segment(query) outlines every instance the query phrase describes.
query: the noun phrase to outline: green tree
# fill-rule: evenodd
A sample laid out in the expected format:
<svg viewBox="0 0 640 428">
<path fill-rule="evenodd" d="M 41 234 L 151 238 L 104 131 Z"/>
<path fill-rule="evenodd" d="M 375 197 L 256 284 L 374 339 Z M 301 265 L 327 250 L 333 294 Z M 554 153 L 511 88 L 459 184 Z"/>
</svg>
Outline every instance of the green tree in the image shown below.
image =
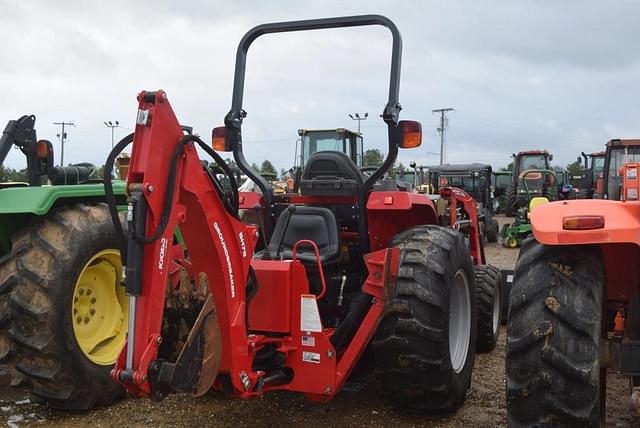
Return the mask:
<svg viewBox="0 0 640 428">
<path fill-rule="evenodd" d="M 276 169 L 273 165 L 269 160 L 264 160 L 261 166 L 260 170 L 263 174 L 264 173 L 272 175 L 277 176 L 278 173 Z"/>
<path fill-rule="evenodd" d="M 576 161 L 572 163 L 567 165 L 566 169 L 570 176 L 571 175 L 580 175 L 582 168 L 582 164 L 580 161 Z"/>
<path fill-rule="evenodd" d="M 384 158 L 380 150 L 378 149 L 369 149 L 364 152 L 363 159 L 363 166 L 371 166 L 378 167 L 383 164 Z"/>
<path fill-rule="evenodd" d="M 26 170 L 19 171 L 8 167 L 0 166 L 0 182 L 24 182 L 28 181 Z"/>
<path fill-rule="evenodd" d="M 251 164 L 251 168 L 257 172 L 260 173 L 261 171 L 260 167 L 259 167 L 255 162 Z"/>
<path fill-rule="evenodd" d="M 513 171 L 513 166 L 514 168 L 513 161 L 506 166 L 507 167 L 503 167 L 499 170 L 502 171 Z"/>
</svg>

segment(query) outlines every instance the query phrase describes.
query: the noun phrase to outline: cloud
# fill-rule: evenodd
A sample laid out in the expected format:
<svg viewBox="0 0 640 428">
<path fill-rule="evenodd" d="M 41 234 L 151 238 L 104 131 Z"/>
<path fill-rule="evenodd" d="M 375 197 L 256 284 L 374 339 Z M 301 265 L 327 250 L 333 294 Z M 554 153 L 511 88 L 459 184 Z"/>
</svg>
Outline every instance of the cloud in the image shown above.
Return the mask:
<svg viewBox="0 0 640 428">
<path fill-rule="evenodd" d="M 449 123 L 447 159 L 462 162 L 484 159 L 495 166 L 505 165 L 514 151 L 545 147 L 554 153 L 557 165 L 572 162 L 580 151 L 595 151 L 611 138 L 639 135 L 638 115 L 640 52 L 636 46 L 640 31 L 635 21 L 640 12 L 640 4 L 628 0 L 607 4 L 597 1 L 540 2 L 536 1 L 402 1 L 391 4 L 380 0 L 353 2 L 280 1 L 276 2 L 168 1 L 107 2 L 0 0 L 0 99 L 0 123 L 27 113 L 37 114 L 39 137 L 51 139 L 59 150 L 54 122 L 73 119 L 78 127 L 70 129 L 64 162 L 104 162 L 112 141 L 104 120 L 119 120 L 125 128 L 116 130 L 119 138 L 132 129 L 136 110 L 135 94 L 142 89 L 165 88 L 179 119 L 205 137 L 222 121 L 230 106 L 235 52 L 238 41 L 248 29 L 263 22 L 364 13 L 382 13 L 395 21 L 402 33 L 404 45 L 401 89 L 402 117 L 422 121 L 426 140 L 423 148 L 401 152 L 400 159 L 436 163 L 439 146 L 434 108 L 454 107 Z M 253 163 L 269 158 L 278 169 L 292 166 L 297 128 L 358 127 L 346 114 L 369 112 L 369 119 L 362 124 L 367 147 L 386 148 L 386 132 L 379 116 L 387 99 L 390 39 L 386 29 L 371 28 L 266 36 L 257 40 L 249 52 L 244 105 L 249 114 L 244 127 L 246 157 Z M 7 162 L 12 166 L 24 165 L 24 160 L 14 151 Z"/>
</svg>

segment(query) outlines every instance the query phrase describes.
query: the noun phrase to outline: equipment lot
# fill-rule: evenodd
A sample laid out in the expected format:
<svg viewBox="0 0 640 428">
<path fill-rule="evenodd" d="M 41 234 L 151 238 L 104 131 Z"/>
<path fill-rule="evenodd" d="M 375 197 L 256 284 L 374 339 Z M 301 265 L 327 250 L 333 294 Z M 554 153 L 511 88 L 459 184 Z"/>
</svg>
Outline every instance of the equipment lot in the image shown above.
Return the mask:
<svg viewBox="0 0 640 428">
<path fill-rule="evenodd" d="M 101 427 L 144 426 L 162 427 L 207 425 L 223 427 L 230 426 L 308 426 L 320 424 L 330 427 L 350 426 L 385 427 L 391 426 L 420 427 L 483 427 L 506 426 L 505 382 L 504 377 L 505 330 L 503 326 L 498 344 L 491 354 L 477 354 L 471 387 L 465 404 L 457 413 L 450 415 L 425 415 L 405 413 L 391 408 L 378 393 L 378 387 L 372 376 L 362 377 L 354 376 L 342 393 L 328 404 L 318 405 L 306 403 L 301 395 L 289 393 L 273 393 L 251 401 L 227 399 L 218 393 L 212 392 L 197 400 L 185 395 L 171 395 L 161 402 L 129 399 L 107 408 L 101 408 L 85 414 L 71 414 L 52 411 L 33 403 L 23 403 L 26 397 L 14 394 L 7 388 L 2 388 L 0 398 L 0 420 L 4 423 L 15 420 L 19 426 L 35 426 L 42 427 L 55 426 L 78 427 L 91 425 Z M 607 426 L 616 427 L 633 426 L 634 422 L 628 409 L 626 380 L 610 375 L 607 387 Z M 503 269 L 514 267 L 518 251 L 505 248 L 499 243 L 490 243 L 485 247 L 488 261 Z M 512 220 L 500 216 L 498 220 L 502 223 Z"/>
</svg>

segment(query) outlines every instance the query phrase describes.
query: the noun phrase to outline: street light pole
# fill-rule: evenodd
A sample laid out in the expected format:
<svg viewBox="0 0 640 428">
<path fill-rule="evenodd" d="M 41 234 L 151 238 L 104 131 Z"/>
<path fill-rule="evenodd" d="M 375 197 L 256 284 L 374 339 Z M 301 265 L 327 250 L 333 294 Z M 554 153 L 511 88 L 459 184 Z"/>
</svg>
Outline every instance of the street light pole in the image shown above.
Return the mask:
<svg viewBox="0 0 640 428">
<path fill-rule="evenodd" d="M 111 129 L 111 147 L 113 150 L 114 144 L 114 132 L 115 128 L 121 127 L 119 125 L 119 121 L 115 120 L 117 121 L 111 122 L 113 121 L 107 121 L 103 122 L 105 126 Z"/>
<path fill-rule="evenodd" d="M 360 117 L 359 113 L 355 113 L 355 118 L 353 114 L 348 114 L 351 119 L 353 120 L 357 120 L 358 122 L 358 133 L 360 133 L 361 125 L 360 126 L 361 121 L 366 120 L 368 117 L 368 113 L 364 113 L 364 116 Z"/>
</svg>

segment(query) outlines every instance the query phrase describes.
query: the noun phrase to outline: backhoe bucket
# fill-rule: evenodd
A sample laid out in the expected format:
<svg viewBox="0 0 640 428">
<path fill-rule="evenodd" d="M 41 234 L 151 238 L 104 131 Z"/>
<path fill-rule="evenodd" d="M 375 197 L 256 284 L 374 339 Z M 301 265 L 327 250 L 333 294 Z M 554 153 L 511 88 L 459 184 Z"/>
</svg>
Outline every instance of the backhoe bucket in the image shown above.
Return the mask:
<svg viewBox="0 0 640 428">
<path fill-rule="evenodd" d="M 221 335 L 213 295 L 209 294 L 199 314 L 177 359 L 170 385 L 177 391 L 190 393 L 194 396 L 200 396 L 206 393 L 214 383 L 219 369 L 221 356 Z"/>
</svg>

